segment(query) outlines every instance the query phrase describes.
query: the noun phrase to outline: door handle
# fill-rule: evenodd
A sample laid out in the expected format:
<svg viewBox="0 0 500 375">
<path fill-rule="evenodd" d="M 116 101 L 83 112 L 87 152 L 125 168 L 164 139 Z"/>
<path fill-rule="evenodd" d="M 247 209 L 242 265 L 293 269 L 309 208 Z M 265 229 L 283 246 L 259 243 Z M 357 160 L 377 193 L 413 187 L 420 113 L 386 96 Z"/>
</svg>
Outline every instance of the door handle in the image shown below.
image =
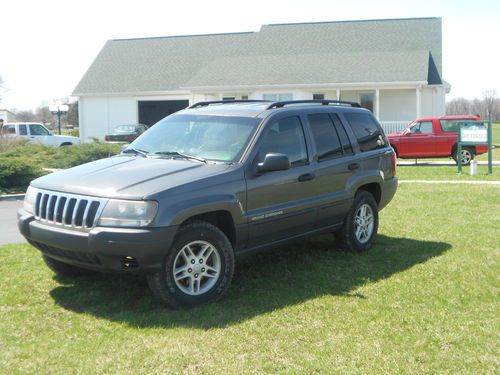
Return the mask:
<svg viewBox="0 0 500 375">
<path fill-rule="evenodd" d="M 360 164 L 358 163 L 352 163 L 348 165 L 348 169 L 352 171 L 356 170 L 360 168 Z"/>
<path fill-rule="evenodd" d="M 307 174 L 300 175 L 298 178 L 298 181 L 301 182 L 313 180 L 315 178 L 315 174 L 311 173 L 307 173 Z"/>
</svg>

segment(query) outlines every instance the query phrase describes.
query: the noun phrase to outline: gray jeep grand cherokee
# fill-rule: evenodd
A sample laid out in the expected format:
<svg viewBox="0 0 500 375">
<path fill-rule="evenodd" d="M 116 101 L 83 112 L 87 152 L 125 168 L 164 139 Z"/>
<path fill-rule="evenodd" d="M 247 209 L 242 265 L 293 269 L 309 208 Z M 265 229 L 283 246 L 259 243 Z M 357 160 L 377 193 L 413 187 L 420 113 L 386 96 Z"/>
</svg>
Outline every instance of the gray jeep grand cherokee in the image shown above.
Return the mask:
<svg viewBox="0 0 500 375">
<path fill-rule="evenodd" d="M 221 297 L 229 289 L 235 266 L 235 257 L 327 232 L 334 232 L 339 248 L 360 252 L 370 248 L 378 229 L 378 211 L 386 206 L 396 192 L 395 156 L 380 126 L 370 112 L 351 102 L 325 101 L 264 102 L 260 101 L 202 102 L 169 116 L 157 123 L 117 156 L 93 162 L 36 179 L 27 191 L 23 208 L 18 213 L 19 229 L 31 244 L 40 250 L 47 265 L 59 275 L 74 276 L 93 270 L 145 274 L 152 292 L 165 304 L 174 308 L 198 305 Z"/>
</svg>

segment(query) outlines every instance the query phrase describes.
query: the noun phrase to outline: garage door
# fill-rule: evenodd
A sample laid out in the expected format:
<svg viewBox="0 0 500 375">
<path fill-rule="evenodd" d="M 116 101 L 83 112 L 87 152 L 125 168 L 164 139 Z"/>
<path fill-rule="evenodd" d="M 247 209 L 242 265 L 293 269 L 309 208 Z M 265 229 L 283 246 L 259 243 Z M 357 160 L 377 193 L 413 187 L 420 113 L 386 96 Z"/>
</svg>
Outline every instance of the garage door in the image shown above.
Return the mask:
<svg viewBox="0 0 500 375">
<path fill-rule="evenodd" d="M 173 101 L 139 101 L 138 104 L 139 122 L 146 125 L 150 126 L 154 124 L 165 117 L 182 109 L 186 108 L 189 104 L 189 100 L 177 100 Z"/>
</svg>

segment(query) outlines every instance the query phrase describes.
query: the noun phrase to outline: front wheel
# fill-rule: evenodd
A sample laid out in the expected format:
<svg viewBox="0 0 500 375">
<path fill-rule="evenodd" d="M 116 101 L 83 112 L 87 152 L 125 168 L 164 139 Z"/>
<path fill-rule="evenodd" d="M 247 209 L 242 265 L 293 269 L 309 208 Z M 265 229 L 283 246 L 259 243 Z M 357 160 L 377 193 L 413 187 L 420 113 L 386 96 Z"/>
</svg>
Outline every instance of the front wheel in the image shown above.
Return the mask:
<svg viewBox="0 0 500 375">
<path fill-rule="evenodd" d="M 172 246 L 168 251 L 161 270 L 148 276 L 147 278 L 150 289 L 164 304 L 172 308 L 191 307 L 217 300 L 223 296 L 229 288 L 234 271 L 234 254 L 231 244 L 223 232 L 212 224 L 205 222 L 193 222 L 182 227 L 176 237 Z"/>
<path fill-rule="evenodd" d="M 473 150 L 469 148 L 462 148 L 461 154 L 461 158 L 460 159 L 463 166 L 465 166 L 469 165 L 472 160 L 473 160 L 475 155 Z M 454 151 L 453 158 L 458 165 L 458 149 Z"/>
<path fill-rule="evenodd" d="M 343 227 L 339 231 L 335 233 L 338 247 L 344 250 L 354 252 L 363 252 L 370 249 L 378 230 L 378 206 L 372 194 L 366 191 L 361 190 L 356 195 L 352 206 L 345 220 Z"/>
</svg>

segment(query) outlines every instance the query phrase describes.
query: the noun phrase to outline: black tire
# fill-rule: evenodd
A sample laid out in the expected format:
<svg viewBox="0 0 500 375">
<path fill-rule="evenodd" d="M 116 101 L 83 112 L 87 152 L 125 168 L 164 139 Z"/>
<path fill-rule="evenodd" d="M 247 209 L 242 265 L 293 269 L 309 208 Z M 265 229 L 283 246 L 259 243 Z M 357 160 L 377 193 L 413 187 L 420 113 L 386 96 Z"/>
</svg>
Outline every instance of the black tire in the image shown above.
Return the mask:
<svg viewBox="0 0 500 375">
<path fill-rule="evenodd" d="M 43 259 L 46 264 L 52 271 L 58 275 L 65 277 L 78 277 L 94 273 L 90 270 L 74 266 L 61 262 L 46 255 L 42 255 Z"/>
<path fill-rule="evenodd" d="M 171 308 L 193 307 L 219 299 L 226 293 L 230 285 L 234 271 L 234 254 L 232 246 L 225 234 L 217 227 L 207 222 L 198 221 L 187 224 L 181 228 L 176 236 L 173 244 L 168 251 L 160 271 L 147 275 L 148 284 L 153 293 L 162 303 Z M 174 276 L 174 267 L 178 270 L 185 269 L 177 272 L 177 282 Z M 204 258 L 207 266 L 206 270 L 200 263 Z M 203 243 L 210 246 L 203 250 Z M 214 270 L 219 268 L 219 272 L 212 272 L 209 268 Z M 210 252 L 211 256 L 203 257 Z M 192 267 L 189 265 L 195 260 Z"/>
<path fill-rule="evenodd" d="M 342 250 L 353 252 L 363 252 L 369 250 L 371 247 L 378 230 L 378 206 L 372 194 L 364 190 L 360 190 L 356 194 L 351 208 L 346 218 L 343 226 L 339 231 L 335 233 L 337 246 Z M 366 223 L 359 223 L 362 207 L 369 215 L 371 210 L 372 221 L 370 222 L 374 225 L 369 224 L 369 216 L 366 217 Z M 360 229 L 361 236 L 356 235 L 356 231 L 359 227 Z M 362 229 L 366 227 L 366 232 Z"/>
<path fill-rule="evenodd" d="M 464 147 L 463 149 L 462 147 L 462 159 L 461 157 L 462 162 L 462 166 L 466 166 L 470 165 L 470 162 L 474 159 L 475 155 L 474 150 L 468 147 Z M 453 154 L 453 158 L 456 164 L 458 165 L 458 149 L 455 149 L 455 150 Z"/>
</svg>

